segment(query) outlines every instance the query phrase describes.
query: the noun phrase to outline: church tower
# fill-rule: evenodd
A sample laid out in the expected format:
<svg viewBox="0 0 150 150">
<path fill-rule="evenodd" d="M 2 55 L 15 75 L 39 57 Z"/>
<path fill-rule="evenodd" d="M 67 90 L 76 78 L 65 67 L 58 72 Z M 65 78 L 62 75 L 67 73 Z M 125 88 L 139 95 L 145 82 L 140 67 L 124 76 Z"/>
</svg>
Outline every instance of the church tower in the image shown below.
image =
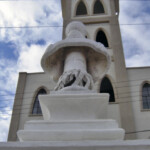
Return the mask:
<svg viewBox="0 0 150 150">
<path fill-rule="evenodd" d="M 110 93 L 109 106 L 109 110 L 108 117 L 112 118 L 118 121 L 121 127 L 125 129 L 126 133 L 126 139 L 134 139 L 136 135 L 132 134 L 127 134 L 135 130 L 135 126 L 134 122 L 132 106 L 128 78 L 127 72 L 125 64 L 123 49 L 119 25 L 118 21 L 119 11 L 119 0 L 66 0 L 62 0 L 62 5 L 63 21 L 63 38 L 65 38 L 65 26 L 72 21 L 81 21 L 86 27 L 87 32 L 86 38 L 102 43 L 107 49 L 111 57 L 111 65 L 109 70 L 106 76 L 95 84 L 95 88 L 98 92 L 105 93 Z"/>
</svg>

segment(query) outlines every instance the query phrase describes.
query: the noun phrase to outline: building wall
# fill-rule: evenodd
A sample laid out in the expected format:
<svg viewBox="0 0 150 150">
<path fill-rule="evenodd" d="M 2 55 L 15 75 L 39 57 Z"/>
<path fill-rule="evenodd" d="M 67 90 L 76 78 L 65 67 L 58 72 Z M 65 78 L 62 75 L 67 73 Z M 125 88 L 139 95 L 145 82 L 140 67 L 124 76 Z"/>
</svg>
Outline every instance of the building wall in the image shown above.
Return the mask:
<svg viewBox="0 0 150 150">
<path fill-rule="evenodd" d="M 25 84 L 26 86 L 26 81 L 27 73 L 19 73 L 19 75 L 17 87 L 15 97 L 14 103 L 13 110 L 11 118 L 11 122 L 9 130 L 8 141 L 16 141 L 17 137 L 16 131 L 17 132 L 18 130 L 20 118 L 20 116 L 21 108 L 23 99 Z"/>
<path fill-rule="evenodd" d="M 85 3 L 87 10 L 88 13 L 87 16 L 90 20 L 90 16 L 94 16 L 96 18 L 100 15 L 95 16 L 97 15 L 93 15 L 93 8 L 95 1 L 94 0 L 90 1 L 92 0 L 83 0 L 84 4 Z M 102 17 L 106 17 L 108 15 L 112 15 L 112 13 L 113 13 L 111 8 L 110 7 L 110 1 L 109 0 L 105 1 L 107 0 L 101 0 L 102 3 L 104 7 L 104 9 L 106 13 L 102 15 L 104 16 Z M 72 5 L 71 10 L 72 10 L 71 14 L 72 18 L 76 16 L 75 13 L 76 15 L 76 11 L 77 5 L 80 0 L 72 0 Z"/>
<path fill-rule="evenodd" d="M 137 136 L 138 139 L 146 139 L 150 138 L 150 110 L 145 110 L 143 109 L 142 100 L 142 87 L 145 82 L 148 83 L 150 83 L 150 67 L 139 67 L 135 68 L 127 68 L 128 75 L 129 79 L 130 92 L 132 97 L 132 104 L 135 121 L 135 127 L 136 125 L 135 132 L 138 131 Z"/>
<path fill-rule="evenodd" d="M 16 138 L 15 140 L 14 136 L 10 135 L 15 135 L 17 130 L 20 130 L 24 128 L 24 125 L 26 121 L 33 120 L 41 120 L 44 118 L 41 116 L 37 115 L 33 115 L 31 114 L 34 100 L 35 100 L 35 96 L 39 88 L 43 87 L 47 90 L 48 94 L 53 90 L 56 84 L 47 74 L 43 73 L 20 73 L 18 84 L 19 85 L 23 85 L 23 80 L 25 81 L 24 86 L 21 92 L 22 93 L 22 101 L 20 104 L 20 108 L 18 107 L 18 103 L 14 103 L 17 105 L 17 112 L 16 111 L 16 107 L 14 104 L 14 111 L 13 109 L 14 114 L 12 117 L 11 125 L 9 135 L 9 141 L 14 141 L 18 139 Z M 129 87 L 131 96 L 131 101 L 129 98 L 128 102 L 132 105 L 135 124 L 135 128 L 134 130 L 129 132 L 129 136 L 136 133 L 137 139 L 149 139 L 150 137 L 150 132 L 146 131 L 150 129 L 150 110 L 144 110 L 142 107 L 142 86 L 144 82 L 150 83 L 150 76 L 149 78 L 150 71 L 150 67 L 143 67 L 141 68 L 127 68 L 127 72 L 129 80 L 124 81 L 124 82 L 128 82 Z M 121 123 L 120 104 L 123 107 L 126 102 L 124 103 L 114 102 L 116 103 L 110 103 L 108 104 L 107 117 L 109 119 L 114 119 L 118 122 L 120 127 L 122 127 Z M 122 98 L 128 98 L 128 93 L 122 91 Z M 18 95 L 15 100 L 15 102 L 19 99 Z M 18 86 L 17 91 L 20 90 L 20 86 Z M 14 125 L 14 123 L 17 128 L 15 131 Z M 125 87 L 119 86 L 117 88 L 123 88 Z M 16 122 L 18 118 L 18 128 Z M 18 117 L 18 115 L 19 111 L 20 109 L 20 113 Z M 21 96 L 20 93 L 19 96 Z M 128 114 L 128 109 L 127 112 Z"/>
<path fill-rule="evenodd" d="M 25 122 L 31 120 L 40 120 L 44 118 L 40 115 L 33 115 L 32 112 L 33 104 L 37 93 L 40 88 L 45 87 L 43 88 L 47 91 L 48 95 L 52 89 L 56 86 L 55 85 L 54 81 L 50 79 L 50 78 L 47 74 L 43 73 L 20 73 L 19 79 L 18 82 L 18 86 L 16 91 L 16 95 L 13 110 L 12 118 L 9 132 L 8 141 L 16 141 L 17 139 L 16 131 L 23 129 L 24 127 Z M 20 92 L 20 88 L 22 87 L 22 89 Z"/>
<path fill-rule="evenodd" d="M 55 85 L 55 84 L 51 79 L 50 81 L 50 77 L 47 74 L 43 73 L 35 73 L 31 74 L 27 74 L 26 83 L 26 85 L 24 91 L 23 101 L 21 110 L 19 130 L 22 129 L 23 129 L 24 125 L 25 122 L 29 120 L 43 119 L 43 117 L 41 116 L 36 115 L 32 115 L 32 111 L 33 105 L 37 92 L 40 89 L 38 88 L 45 87 L 43 88 L 47 90 L 47 93 L 51 93 L 50 92 L 53 88 Z"/>
<path fill-rule="evenodd" d="M 33 120 L 43 120 L 43 117 L 40 115 L 34 115 L 30 112 L 32 112 L 33 104 L 36 95 L 39 88 L 43 87 L 48 91 L 48 95 L 53 90 L 56 84 L 47 74 L 43 73 L 22 73 L 26 75 L 25 85 L 24 86 L 24 90 L 21 92 L 23 93 L 22 98 L 22 102 L 19 106 L 19 108 L 17 104 L 17 109 L 21 111 L 15 113 L 16 106 L 14 104 L 14 110 L 13 110 L 15 118 L 12 117 L 11 124 L 10 128 L 8 141 L 14 141 L 18 140 L 16 136 L 14 138 L 14 136 L 18 130 L 20 130 L 24 129 L 24 125 L 26 121 Z M 109 103 L 108 109 L 107 112 L 107 118 L 110 119 L 114 119 L 118 121 L 120 128 L 121 126 L 120 116 L 119 109 L 119 104 L 117 103 Z M 22 83 L 21 82 L 24 77 L 24 76 L 21 75 L 18 84 L 22 85 Z M 16 123 L 16 119 L 18 122 L 19 123 L 15 125 L 17 129 L 15 131 L 14 128 L 14 124 Z M 14 100 L 17 101 L 17 99 Z M 19 117 L 18 115 L 19 112 Z M 20 88 L 19 86 L 18 88 Z"/>
<path fill-rule="evenodd" d="M 133 131 L 135 127 L 134 123 L 133 112 L 131 103 L 125 103 L 125 102 L 129 101 L 129 98 L 131 100 L 130 90 L 129 87 L 129 83 L 121 82 L 128 79 L 127 71 L 126 70 L 124 56 L 120 31 L 120 29 L 118 21 L 118 13 L 116 10 L 116 2 L 118 3 L 117 1 L 113 0 L 101 0 L 105 10 L 105 14 L 99 14 L 93 15 L 92 10 L 93 10 L 94 2 L 96 1 L 87 0 L 83 0 L 87 8 L 88 15 L 79 16 L 75 16 L 76 9 L 78 4 L 81 0 L 72 0 L 68 3 L 67 4 L 67 0 L 62 0 L 62 9 L 64 22 L 64 26 L 67 26 L 68 23 L 72 21 L 80 21 L 84 23 L 87 29 L 88 35 L 86 36 L 90 39 L 95 40 L 96 38 L 96 34 L 100 28 L 101 29 L 105 32 L 105 33 L 107 37 L 109 45 L 107 49 L 111 57 L 111 65 L 110 69 L 106 75 L 110 80 L 114 89 L 116 102 L 120 103 L 121 101 L 125 104 L 123 105 L 119 105 L 121 125 L 122 129 L 123 128 L 128 132 L 129 132 Z M 136 138 L 134 134 L 130 135 L 126 135 L 126 139 L 132 139 Z M 128 93 L 128 98 L 121 98 L 122 94 L 122 92 L 127 93 Z M 98 91 L 99 87 L 101 81 L 100 80 L 96 82 L 95 86 Z M 63 34 L 63 38 L 65 38 L 65 29 L 64 27 Z M 118 86 L 125 87 L 123 88 L 118 88 Z M 126 111 L 128 108 L 128 112 Z"/>
</svg>

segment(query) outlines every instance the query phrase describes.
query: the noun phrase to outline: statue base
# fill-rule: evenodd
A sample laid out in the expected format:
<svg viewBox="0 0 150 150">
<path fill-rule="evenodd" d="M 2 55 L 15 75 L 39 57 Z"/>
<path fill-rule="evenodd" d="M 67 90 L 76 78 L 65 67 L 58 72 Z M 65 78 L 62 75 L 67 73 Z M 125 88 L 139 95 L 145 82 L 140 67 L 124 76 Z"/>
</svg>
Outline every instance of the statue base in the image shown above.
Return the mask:
<svg viewBox="0 0 150 150">
<path fill-rule="evenodd" d="M 82 94 L 77 94 L 71 93 L 73 94 L 59 94 L 43 95 L 39 96 L 40 103 L 44 119 L 44 120 L 59 121 L 80 120 L 89 120 L 106 119 L 107 117 L 107 108 L 108 104 L 109 94 L 91 93 Z"/>
<path fill-rule="evenodd" d="M 115 120 L 94 120 L 92 121 L 74 121 L 66 122 L 68 121 L 62 122 L 40 121 L 30 121 L 25 124 L 25 126 L 24 130 L 21 130 L 17 132 L 20 141 L 85 141 L 90 140 L 94 141 L 103 140 L 123 140 L 124 138 L 124 130 L 119 128 Z"/>
<path fill-rule="evenodd" d="M 44 119 L 43 121 L 28 121 L 25 125 L 24 130 L 17 131 L 18 137 L 20 141 L 76 141 L 95 140 L 93 141 L 102 140 L 124 140 L 124 129 L 118 128 L 118 124 L 113 120 L 107 119 L 107 108 L 109 96 L 108 94 L 89 94 L 81 94 L 67 95 L 63 94 L 57 95 L 54 94 L 50 95 L 43 95 L 39 96 L 41 106 Z"/>
</svg>

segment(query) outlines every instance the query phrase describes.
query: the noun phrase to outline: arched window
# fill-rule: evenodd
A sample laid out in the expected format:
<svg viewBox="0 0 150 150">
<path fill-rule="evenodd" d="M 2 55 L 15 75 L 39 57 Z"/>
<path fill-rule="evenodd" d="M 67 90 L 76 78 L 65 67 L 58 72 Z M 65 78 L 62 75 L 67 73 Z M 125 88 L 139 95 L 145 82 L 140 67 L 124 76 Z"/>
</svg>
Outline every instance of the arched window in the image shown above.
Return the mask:
<svg viewBox="0 0 150 150">
<path fill-rule="evenodd" d="M 142 92 L 142 99 L 143 105 L 143 109 L 150 109 L 150 84 L 146 83 L 143 85 Z"/>
<path fill-rule="evenodd" d="M 47 94 L 46 90 L 42 88 L 42 89 L 39 90 L 36 96 L 33 107 L 32 112 L 32 114 L 42 114 L 42 113 L 39 101 L 38 96 L 40 95 Z"/>
<path fill-rule="evenodd" d="M 109 93 L 109 95 L 110 93 L 109 102 L 115 102 L 114 92 L 113 89 L 112 85 L 110 81 L 107 77 L 104 77 L 101 83 L 100 89 L 100 93 Z"/>
<path fill-rule="evenodd" d="M 108 42 L 106 36 L 104 32 L 100 30 L 97 34 L 96 39 L 96 41 L 102 43 L 105 47 L 109 47 Z"/>
<path fill-rule="evenodd" d="M 87 10 L 85 5 L 83 1 L 80 1 L 77 7 L 76 14 L 76 16 L 81 15 L 86 15 L 87 14 Z"/>
<path fill-rule="evenodd" d="M 94 6 L 93 14 L 94 13 L 95 14 L 99 14 L 104 13 L 104 8 L 100 0 L 96 0 Z"/>
</svg>

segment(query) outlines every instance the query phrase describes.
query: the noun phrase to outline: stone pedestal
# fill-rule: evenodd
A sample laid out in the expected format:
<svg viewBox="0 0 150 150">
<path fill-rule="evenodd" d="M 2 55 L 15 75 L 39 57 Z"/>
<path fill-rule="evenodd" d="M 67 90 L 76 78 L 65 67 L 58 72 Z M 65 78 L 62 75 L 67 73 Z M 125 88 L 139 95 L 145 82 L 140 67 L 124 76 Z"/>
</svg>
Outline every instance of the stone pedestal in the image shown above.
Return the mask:
<svg viewBox="0 0 150 150">
<path fill-rule="evenodd" d="M 117 123 L 113 120 L 108 120 L 107 115 L 107 109 L 109 98 L 109 94 L 103 94 L 97 93 L 93 91 L 93 83 L 101 79 L 105 74 L 108 70 L 110 65 L 110 57 L 108 53 L 106 48 L 101 44 L 91 40 L 85 38 L 86 27 L 80 22 L 71 22 L 67 27 L 66 32 L 67 38 L 55 44 L 48 47 L 45 53 L 42 58 L 41 63 L 43 70 L 56 78 L 54 79 L 59 79 L 55 88 L 49 95 L 43 95 L 39 96 L 40 103 L 44 120 L 45 121 L 36 121 L 26 122 L 24 130 L 18 131 L 18 137 L 20 141 L 70 141 L 84 141 L 117 140 L 124 140 L 124 130 L 119 128 Z"/>
<path fill-rule="evenodd" d="M 82 94 L 68 95 L 62 94 L 60 95 L 48 95 L 39 97 L 44 119 L 43 121 L 30 121 L 25 124 L 24 130 L 21 130 L 17 133 L 20 141 L 86 141 L 109 140 L 124 140 L 124 130 L 119 128 L 117 123 L 113 120 L 107 119 L 107 109 L 109 94 Z"/>
<path fill-rule="evenodd" d="M 109 94 L 92 93 L 88 94 L 73 94 L 73 91 L 72 94 L 61 94 L 43 95 L 39 96 L 41 106 L 44 119 L 44 120 L 59 121 L 81 120 L 87 120 L 106 119 L 107 117 L 107 108 L 109 96 Z"/>
<path fill-rule="evenodd" d="M 99 120 L 101 121 L 95 120 L 92 121 L 83 121 L 61 122 L 41 121 L 30 121 L 25 124 L 25 126 L 24 130 L 20 130 L 18 133 L 19 140 L 22 141 L 83 141 L 87 140 L 87 141 L 91 140 L 95 141 L 100 140 L 123 140 L 124 136 L 124 130 L 119 128 L 118 127 L 117 123 L 113 120 Z"/>
</svg>

